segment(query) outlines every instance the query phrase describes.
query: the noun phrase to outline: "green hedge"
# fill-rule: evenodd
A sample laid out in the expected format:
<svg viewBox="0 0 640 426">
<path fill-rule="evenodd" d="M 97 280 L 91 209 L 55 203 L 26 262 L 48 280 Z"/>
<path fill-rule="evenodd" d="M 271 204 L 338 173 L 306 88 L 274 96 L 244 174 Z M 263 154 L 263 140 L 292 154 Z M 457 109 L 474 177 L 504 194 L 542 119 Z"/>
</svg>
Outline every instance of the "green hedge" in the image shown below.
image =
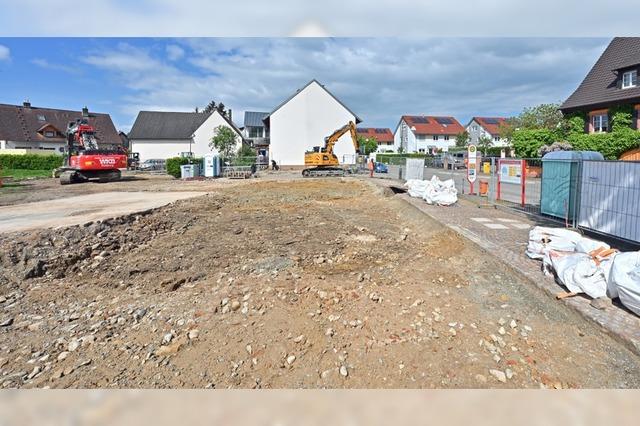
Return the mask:
<svg viewBox="0 0 640 426">
<path fill-rule="evenodd" d="M 596 151 L 601 153 L 606 159 L 611 160 L 617 159 L 625 152 L 632 149 L 640 147 L 640 132 L 629 128 L 625 128 L 609 133 L 581 134 L 572 134 L 568 136 L 567 141 L 572 145 L 573 150 L 582 151 Z"/>
<path fill-rule="evenodd" d="M 411 153 L 399 154 L 377 153 L 376 156 L 376 161 L 386 164 L 400 164 L 407 158 L 431 158 L 434 156 L 422 153 Z"/>
<path fill-rule="evenodd" d="M 5 169 L 34 170 L 53 170 L 63 165 L 63 157 L 60 155 L 37 155 L 33 154 L 17 155 L 0 154 L 0 166 Z"/>
<path fill-rule="evenodd" d="M 181 174 L 180 166 L 188 164 L 198 164 L 202 165 L 203 161 L 202 158 L 195 158 L 191 159 L 182 157 L 174 157 L 166 160 L 166 165 L 167 173 L 172 176 L 176 178 L 180 178 Z"/>
</svg>

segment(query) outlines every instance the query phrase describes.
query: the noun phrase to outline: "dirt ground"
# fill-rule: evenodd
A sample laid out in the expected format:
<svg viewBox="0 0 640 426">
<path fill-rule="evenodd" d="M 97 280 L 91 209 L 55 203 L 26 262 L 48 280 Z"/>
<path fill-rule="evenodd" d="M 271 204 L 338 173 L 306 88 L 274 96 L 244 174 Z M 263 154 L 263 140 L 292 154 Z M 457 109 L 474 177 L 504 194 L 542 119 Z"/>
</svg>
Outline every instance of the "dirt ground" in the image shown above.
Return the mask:
<svg viewBox="0 0 640 426">
<path fill-rule="evenodd" d="M 639 387 L 640 359 L 599 329 L 538 290 L 519 273 L 398 198 L 360 179 L 308 179 L 268 179 L 218 185 L 209 195 L 180 201 L 147 214 L 59 229 L 0 235 L 0 383 L 1 387 L 104 388 L 201 388 L 473 388 L 477 387 L 548 388 Z M 109 186 L 108 190 L 161 190 L 161 183 L 135 181 Z M 194 187 L 176 182 L 175 189 L 190 192 Z"/>
</svg>

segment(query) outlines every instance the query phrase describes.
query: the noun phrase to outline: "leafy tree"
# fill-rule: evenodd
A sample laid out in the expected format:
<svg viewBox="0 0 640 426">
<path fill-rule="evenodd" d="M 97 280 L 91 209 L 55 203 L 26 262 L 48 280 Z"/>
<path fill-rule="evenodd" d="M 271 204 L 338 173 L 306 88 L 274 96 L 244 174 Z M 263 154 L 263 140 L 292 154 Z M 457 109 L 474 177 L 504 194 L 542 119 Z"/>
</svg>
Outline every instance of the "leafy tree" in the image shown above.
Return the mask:
<svg viewBox="0 0 640 426">
<path fill-rule="evenodd" d="M 483 153 L 483 155 L 486 155 L 487 149 L 491 147 L 492 145 L 492 141 L 490 137 L 486 136 L 480 136 L 478 140 L 478 146 Z"/>
<path fill-rule="evenodd" d="M 545 129 L 553 131 L 565 129 L 566 123 L 558 104 L 550 103 L 552 104 L 541 104 L 537 106 L 524 109 L 516 119 L 514 125 L 520 129 Z"/>
<path fill-rule="evenodd" d="M 458 147 L 464 147 L 468 145 L 470 138 L 468 132 L 465 130 L 462 131 L 455 136 L 456 140 L 455 146 Z"/>
<path fill-rule="evenodd" d="M 220 125 L 214 129 L 214 136 L 209 144 L 209 147 L 217 150 L 224 159 L 232 159 L 236 153 L 237 137 L 236 133 L 229 127 L 224 125 Z"/>
<path fill-rule="evenodd" d="M 217 109 L 217 107 L 216 102 L 212 100 L 208 105 L 204 108 L 203 113 L 210 113 Z"/>
<path fill-rule="evenodd" d="M 238 149 L 237 154 L 238 157 L 256 157 L 256 153 L 255 149 L 246 144 L 242 144 L 242 146 Z"/>
<path fill-rule="evenodd" d="M 376 151 L 378 146 L 377 141 L 374 137 L 365 138 L 364 136 L 358 135 L 357 137 L 358 143 L 361 148 L 362 154 L 368 155 Z"/>
</svg>

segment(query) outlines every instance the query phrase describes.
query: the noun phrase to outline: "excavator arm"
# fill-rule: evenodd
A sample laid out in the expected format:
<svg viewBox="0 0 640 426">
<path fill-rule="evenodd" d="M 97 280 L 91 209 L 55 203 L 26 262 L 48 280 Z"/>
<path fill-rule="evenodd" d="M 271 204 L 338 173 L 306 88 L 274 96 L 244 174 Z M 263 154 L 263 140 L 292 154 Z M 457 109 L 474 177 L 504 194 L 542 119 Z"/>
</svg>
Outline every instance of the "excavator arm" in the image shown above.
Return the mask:
<svg viewBox="0 0 640 426">
<path fill-rule="evenodd" d="M 360 147 L 357 138 L 356 126 L 354 122 L 350 121 L 349 123 L 338 129 L 332 133 L 332 134 L 325 138 L 325 151 L 329 154 L 333 154 L 333 150 L 336 143 L 345 133 L 350 132 L 352 142 L 357 153 L 360 153 Z"/>
</svg>

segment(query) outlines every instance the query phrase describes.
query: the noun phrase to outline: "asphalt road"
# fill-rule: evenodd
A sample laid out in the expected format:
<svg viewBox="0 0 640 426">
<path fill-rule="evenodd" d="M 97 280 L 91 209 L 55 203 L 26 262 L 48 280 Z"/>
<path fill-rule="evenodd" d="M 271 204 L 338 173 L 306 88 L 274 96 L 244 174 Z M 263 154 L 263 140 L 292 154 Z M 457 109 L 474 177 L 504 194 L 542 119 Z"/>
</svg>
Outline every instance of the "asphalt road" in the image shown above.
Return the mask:
<svg viewBox="0 0 640 426">
<path fill-rule="evenodd" d="M 160 207 L 178 200 L 204 195 L 204 192 L 105 192 L 37 202 L 0 207 L 0 233 L 20 231 L 42 228 L 51 228 L 74 225 L 118 216 Z"/>
</svg>

